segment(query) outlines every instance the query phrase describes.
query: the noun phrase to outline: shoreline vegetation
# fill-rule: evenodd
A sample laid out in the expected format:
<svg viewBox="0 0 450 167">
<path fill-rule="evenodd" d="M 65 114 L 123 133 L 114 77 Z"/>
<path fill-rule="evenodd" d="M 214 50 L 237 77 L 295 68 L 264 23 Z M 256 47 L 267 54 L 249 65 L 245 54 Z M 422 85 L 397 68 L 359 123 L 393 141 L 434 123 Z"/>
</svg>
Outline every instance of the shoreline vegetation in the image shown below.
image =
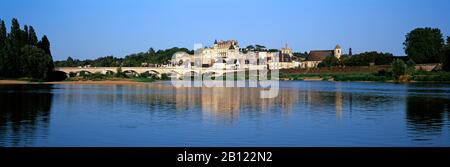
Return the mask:
<svg viewBox="0 0 450 167">
<path fill-rule="evenodd" d="M 313 73 L 285 72 L 285 71 L 280 73 L 280 80 L 303 81 L 324 81 L 347 82 L 387 82 L 406 83 L 411 82 L 450 83 L 450 72 L 436 71 L 414 71 L 412 74 L 402 75 L 397 78 L 391 75 L 389 71 L 369 72 L 353 72 L 343 73 L 335 72 Z"/>
<path fill-rule="evenodd" d="M 438 83 L 450 83 L 450 72 L 440 71 L 428 71 L 412 69 L 412 67 L 400 66 L 405 68 L 400 70 L 400 75 L 395 75 L 395 69 L 394 65 L 366 66 L 340 67 L 325 67 L 310 69 L 284 69 L 279 71 L 279 81 L 322 81 L 345 82 L 381 82 L 404 83 L 415 82 Z M 152 75 L 132 76 L 125 75 L 124 73 L 110 74 L 102 74 L 96 73 L 92 74 L 84 73 L 77 76 L 72 76 L 60 81 L 52 81 L 36 80 L 29 78 L 0 78 L 0 84 L 97 84 L 101 85 L 116 84 L 141 84 L 171 80 L 168 76 L 164 75 L 160 78 Z M 235 78 L 235 80 L 248 80 L 248 77 L 244 78 Z"/>
</svg>

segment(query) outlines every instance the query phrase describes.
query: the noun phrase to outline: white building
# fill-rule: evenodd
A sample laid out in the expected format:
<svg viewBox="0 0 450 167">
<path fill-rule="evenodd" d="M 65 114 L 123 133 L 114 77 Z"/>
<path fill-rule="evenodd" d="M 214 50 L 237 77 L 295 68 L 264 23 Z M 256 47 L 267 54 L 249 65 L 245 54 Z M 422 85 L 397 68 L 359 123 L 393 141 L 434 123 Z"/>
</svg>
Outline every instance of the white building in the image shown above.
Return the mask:
<svg viewBox="0 0 450 167">
<path fill-rule="evenodd" d="M 274 69 L 293 68 L 300 66 L 299 62 L 293 61 L 293 54 L 292 49 L 288 48 L 287 45 L 279 52 L 257 51 L 252 51 L 245 53 L 245 54 L 239 51 L 239 44 L 237 40 L 218 41 L 216 40 L 213 46 L 200 49 L 195 52 L 198 54 L 191 55 L 184 53 L 178 53 L 175 55 L 175 59 L 172 64 L 186 68 L 196 67 L 213 68 L 227 69 L 246 68 L 258 68 L 265 67 L 270 69 Z"/>
</svg>

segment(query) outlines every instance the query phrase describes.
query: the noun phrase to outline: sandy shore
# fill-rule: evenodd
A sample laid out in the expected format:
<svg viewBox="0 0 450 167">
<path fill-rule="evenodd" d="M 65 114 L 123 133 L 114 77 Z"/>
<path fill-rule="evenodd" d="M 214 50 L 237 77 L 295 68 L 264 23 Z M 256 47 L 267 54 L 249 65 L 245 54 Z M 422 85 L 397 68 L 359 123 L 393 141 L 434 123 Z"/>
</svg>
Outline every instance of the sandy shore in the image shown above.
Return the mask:
<svg viewBox="0 0 450 167">
<path fill-rule="evenodd" d="M 317 77 L 306 77 L 301 79 L 304 81 L 323 81 L 323 78 Z M 282 78 L 279 80 L 281 80 L 284 81 L 282 80 L 286 81 L 293 80 L 290 78 Z"/>
<path fill-rule="evenodd" d="M 28 84 L 31 82 L 27 81 L 15 80 L 0 80 L 0 84 Z"/>
<path fill-rule="evenodd" d="M 302 79 L 305 81 L 323 81 L 323 78 L 317 77 L 306 77 Z"/>
<path fill-rule="evenodd" d="M 144 84 L 146 83 L 130 80 L 113 80 L 95 81 L 70 81 L 52 82 L 33 82 L 17 80 L 0 80 L 0 84 L 88 84 L 107 85 L 132 85 Z"/>
</svg>

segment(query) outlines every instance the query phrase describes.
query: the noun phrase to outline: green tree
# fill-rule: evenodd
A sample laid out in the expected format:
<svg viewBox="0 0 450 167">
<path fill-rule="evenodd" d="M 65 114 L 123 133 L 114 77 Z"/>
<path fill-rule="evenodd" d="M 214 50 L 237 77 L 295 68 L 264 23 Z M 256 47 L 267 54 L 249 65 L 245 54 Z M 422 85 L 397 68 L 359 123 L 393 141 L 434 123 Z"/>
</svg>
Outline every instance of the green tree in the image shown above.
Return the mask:
<svg viewBox="0 0 450 167">
<path fill-rule="evenodd" d="M 406 35 L 406 39 L 404 45 L 405 53 L 415 62 L 420 64 L 423 63 L 435 63 L 442 62 L 441 51 L 444 44 L 443 36 L 440 29 L 434 28 L 416 28 Z"/>
<path fill-rule="evenodd" d="M 115 77 L 120 78 L 125 78 L 128 76 L 123 72 L 121 67 L 118 67 L 116 71 L 118 72 L 115 73 Z"/>
<path fill-rule="evenodd" d="M 406 74 L 407 66 L 404 62 L 403 60 L 397 59 L 393 61 L 391 65 L 392 67 L 392 72 L 393 76 L 397 79 L 401 76 Z"/>
<path fill-rule="evenodd" d="M 25 61 L 23 65 L 24 73 L 27 77 L 30 77 L 36 79 L 46 79 L 48 75 L 52 72 L 48 69 L 49 64 L 53 64 L 51 56 L 47 54 L 41 49 L 34 46 L 27 45 L 21 49 L 21 53 L 23 56 Z"/>
<path fill-rule="evenodd" d="M 6 67 L 8 63 L 7 62 L 7 52 L 6 54 L 7 45 L 6 47 L 7 41 L 7 32 L 6 28 L 5 23 L 4 21 L 0 19 L 0 76 L 4 76 L 6 70 L 5 66 Z"/>
<path fill-rule="evenodd" d="M 443 69 L 446 71 L 450 71 L 450 37 L 447 37 L 447 42 L 444 48 L 443 49 L 444 62 L 443 63 Z"/>
<path fill-rule="evenodd" d="M 23 47 L 26 43 L 26 39 L 24 37 L 24 32 L 20 29 L 20 25 L 17 19 L 13 18 L 15 19 L 12 19 L 11 29 L 8 37 L 11 43 L 11 45 L 14 49 L 19 49 Z M 15 50 L 17 51 L 19 50 Z"/>
<path fill-rule="evenodd" d="M 261 51 L 266 49 L 266 47 L 265 46 L 256 44 L 255 47 L 256 52 L 257 51 Z"/>
<path fill-rule="evenodd" d="M 413 74 L 414 73 L 416 64 L 415 63 L 412 59 L 410 59 L 406 62 L 407 68 L 407 73 L 409 74 Z"/>
<path fill-rule="evenodd" d="M 6 49 L 7 39 L 7 33 L 6 26 L 4 21 L 0 19 L 0 49 Z"/>
<path fill-rule="evenodd" d="M 148 50 L 148 54 L 151 54 L 149 55 L 154 54 L 157 53 L 155 51 L 152 47 Z"/>
<path fill-rule="evenodd" d="M 69 56 L 66 61 L 66 65 L 64 66 L 71 67 L 75 67 L 76 65 L 73 58 Z"/>
<path fill-rule="evenodd" d="M 3 20 L 1 20 L 0 29 L 0 77 L 10 77 L 14 78 L 21 77 L 28 77 L 36 79 L 46 79 L 53 70 L 53 61 L 50 52 L 50 42 L 44 37 L 41 43 L 43 49 L 37 48 L 38 43 L 35 30 L 32 26 L 24 25 L 23 30 L 20 27 L 20 25 L 17 19 L 12 19 L 11 24 L 11 29 L 9 33 L 7 33 L 5 24 Z"/>
<path fill-rule="evenodd" d="M 269 49 L 266 51 L 271 52 L 279 52 L 279 50 L 277 49 Z"/>
<path fill-rule="evenodd" d="M 38 42 L 38 37 L 37 39 L 36 33 L 33 27 L 34 26 L 29 26 L 28 37 L 28 43 L 29 45 L 33 45 L 36 46 Z"/>
<path fill-rule="evenodd" d="M 369 63 L 374 63 L 374 65 L 387 65 L 391 64 L 394 58 L 393 54 L 389 53 L 385 53 L 372 51 L 373 52 L 366 52 L 358 54 L 352 56 L 348 56 L 342 55 L 341 60 L 342 64 L 346 66 L 367 66 L 371 64 Z"/>
<path fill-rule="evenodd" d="M 42 41 L 37 42 L 37 47 L 41 49 L 45 52 L 46 56 L 47 54 L 51 60 L 51 62 L 47 64 L 46 69 L 49 72 L 53 71 L 54 67 L 52 56 L 50 48 L 50 42 L 47 37 L 48 36 L 44 35 L 41 40 Z"/>
<path fill-rule="evenodd" d="M 50 43 L 46 35 L 44 35 L 41 40 L 41 42 L 40 40 L 37 44 L 37 46 L 40 48 L 46 52 L 44 53 L 51 55 L 50 47 Z"/>
<path fill-rule="evenodd" d="M 26 44 L 26 40 L 24 37 L 24 31 L 21 30 L 20 25 L 17 19 L 13 18 L 11 22 L 11 27 L 9 35 L 8 33 L 7 47 L 8 47 L 6 52 L 7 56 L 6 60 L 8 65 L 6 71 L 6 76 L 9 77 L 19 77 L 23 75 L 24 68 L 20 68 L 24 62 L 24 58 L 23 57 L 20 53 L 20 49 Z"/>
<path fill-rule="evenodd" d="M 22 37 L 25 41 L 25 44 L 29 44 L 29 29 L 28 25 L 24 25 L 24 30 L 22 32 Z"/>
<path fill-rule="evenodd" d="M 6 66 L 7 68 L 7 56 L 6 52 L 2 49 L 0 49 L 0 77 L 5 76 L 7 75 L 5 75 L 7 71 L 5 70 L 7 70 Z"/>
<path fill-rule="evenodd" d="M 334 56 L 330 56 L 326 57 L 321 63 L 319 63 L 318 67 L 332 67 L 341 65 L 340 61 L 339 60 L 339 59 Z"/>
</svg>

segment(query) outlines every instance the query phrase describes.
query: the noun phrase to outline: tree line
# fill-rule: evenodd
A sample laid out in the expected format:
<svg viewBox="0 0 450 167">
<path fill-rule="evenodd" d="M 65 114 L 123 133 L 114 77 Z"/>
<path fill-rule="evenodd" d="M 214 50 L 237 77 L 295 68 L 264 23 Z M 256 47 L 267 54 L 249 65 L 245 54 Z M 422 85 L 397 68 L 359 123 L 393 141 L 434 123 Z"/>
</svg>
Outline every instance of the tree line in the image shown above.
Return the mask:
<svg viewBox="0 0 450 167">
<path fill-rule="evenodd" d="M 35 79 L 48 79 L 53 71 L 54 66 L 50 48 L 50 42 L 45 34 L 39 41 L 33 26 L 24 25 L 23 30 L 20 26 L 18 20 L 14 18 L 11 22 L 10 33 L 7 32 L 5 21 L 0 18 L 0 77 L 7 78 L 20 78 L 25 77 Z"/>
<path fill-rule="evenodd" d="M 344 55 L 339 59 L 335 58 L 334 56 L 330 56 L 324 59 L 319 65 L 319 67 L 346 66 L 357 66 L 380 65 L 387 65 L 392 64 L 395 60 L 399 59 L 406 65 L 406 61 L 416 64 L 439 63 L 443 63 L 443 69 L 450 72 L 450 37 L 447 37 L 447 41 L 445 43 L 443 36 L 440 29 L 434 28 L 417 28 L 406 34 L 405 38 L 405 42 L 403 43 L 405 52 L 407 55 L 407 57 L 400 57 L 394 56 L 390 53 L 366 52 L 358 54 L 352 56 Z M 397 64 L 402 64 L 399 62 L 394 62 Z"/>
<path fill-rule="evenodd" d="M 134 67 L 149 66 L 153 66 L 159 64 L 168 64 L 172 58 L 173 55 L 178 52 L 185 52 L 193 55 L 193 51 L 186 48 L 173 47 L 173 48 L 162 50 L 155 51 L 152 47 L 147 51 L 128 55 L 123 58 L 120 58 L 112 56 L 108 56 L 102 57 L 92 60 L 89 59 L 85 60 L 80 60 L 69 57 L 65 60 L 61 61 L 55 61 L 55 67 L 77 67 L 82 66 L 82 67 L 86 66 L 101 67 Z"/>
<path fill-rule="evenodd" d="M 346 66 L 357 66 L 380 65 L 391 65 L 396 59 L 400 59 L 404 62 L 410 61 L 410 63 L 418 64 L 433 63 L 442 63 L 445 70 L 450 71 L 450 38 L 447 36 L 447 42 L 444 41 L 443 36 L 440 30 L 436 28 L 417 28 L 406 34 L 405 38 L 404 47 L 407 57 L 399 57 L 389 53 L 378 52 L 374 51 L 361 53 L 353 55 L 344 55 L 339 59 L 332 56 L 328 57 L 319 64 L 319 67 Z M 152 47 L 146 52 L 142 52 L 128 55 L 124 58 L 120 58 L 112 56 L 101 57 L 93 60 L 82 60 L 74 59 L 70 57 L 63 61 L 56 61 L 54 66 L 61 67 L 69 67 L 86 66 L 88 65 L 97 67 L 104 66 L 116 67 L 125 66 L 151 66 L 157 64 L 167 64 L 171 59 L 173 54 L 179 51 L 181 51 L 193 54 L 193 51 L 185 48 L 179 48 L 176 47 L 168 49 L 155 51 Z M 265 46 L 259 45 L 250 45 L 245 48 L 242 48 L 241 51 L 249 51 L 268 50 Z M 306 53 L 294 53 L 294 56 L 298 58 L 305 58 L 308 54 Z"/>
<path fill-rule="evenodd" d="M 318 66 L 321 67 L 344 66 L 359 66 L 380 65 L 389 65 L 394 59 L 395 58 L 393 54 L 389 53 L 385 53 L 381 52 L 372 51 L 370 52 L 366 52 L 353 55 L 352 56 L 348 55 L 342 55 L 339 59 L 333 56 L 329 56 L 324 59 Z"/>
</svg>

